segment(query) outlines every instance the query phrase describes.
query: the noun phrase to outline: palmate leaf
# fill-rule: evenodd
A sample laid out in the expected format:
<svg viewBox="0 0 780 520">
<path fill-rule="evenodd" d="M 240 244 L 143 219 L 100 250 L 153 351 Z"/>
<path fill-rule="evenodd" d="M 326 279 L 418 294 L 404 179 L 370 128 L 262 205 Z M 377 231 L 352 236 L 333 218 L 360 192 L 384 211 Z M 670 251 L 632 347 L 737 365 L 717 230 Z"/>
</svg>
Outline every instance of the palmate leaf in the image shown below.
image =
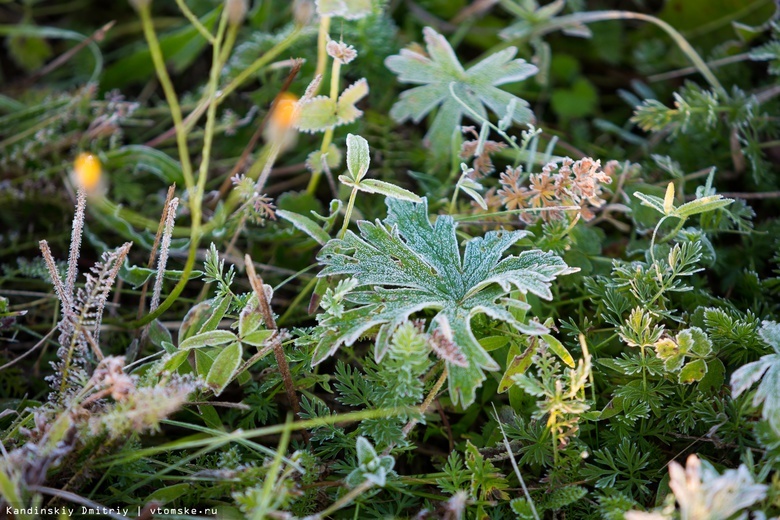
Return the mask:
<svg viewBox="0 0 780 520">
<path fill-rule="evenodd" d="M 423 30 L 428 56 L 406 49 L 386 59 L 385 65 L 396 74 L 401 82 L 422 85 L 401 93 L 399 101 L 392 107 L 390 114 L 394 119 L 400 122 L 410 119 L 417 123 L 436 107 L 440 106 L 438 113 L 426 136 L 426 140 L 437 154 L 446 153 L 450 148 L 452 132 L 459 126 L 463 115 L 467 115 L 473 119 L 475 113 L 483 118 L 487 117 L 486 106 L 500 118 L 508 116 L 510 103 L 513 107 L 510 117 L 518 123 L 528 123 L 534 119 L 527 102 L 497 87 L 509 83 L 521 81 L 537 73 L 537 67 L 520 59 L 514 59 L 517 52 L 516 47 L 508 47 L 486 58 L 467 70 L 463 68 L 449 43 L 445 38 L 430 27 Z"/>
<path fill-rule="evenodd" d="M 343 238 L 329 241 L 317 257 L 325 267 L 318 276 L 349 275 L 355 280 L 354 288 L 344 298 L 353 305 L 339 315 L 322 315 L 320 322 L 321 338 L 315 350 L 312 363 L 316 365 L 332 354 L 342 345 L 351 345 L 371 329 L 378 327 L 374 354 L 379 361 L 387 350 L 394 331 L 414 313 L 424 310 L 437 310 L 430 327 L 437 329 L 458 348 L 467 361 L 466 367 L 448 363 L 450 393 L 454 402 L 466 406 L 474 400 L 476 390 L 485 378 L 483 370 L 498 370 L 499 366 L 475 338 L 470 325 L 473 315 L 482 314 L 506 322 L 522 333 L 536 335 L 546 334 L 548 330 L 537 322 L 520 322 L 506 307 L 518 307 L 527 311 L 528 304 L 508 297 L 511 290 L 534 294 L 544 299 L 551 299 L 550 283 L 558 276 L 574 272 L 557 255 L 536 250 L 523 252 L 516 256 L 502 256 L 507 249 L 529 233 L 525 231 L 494 231 L 468 241 L 462 256 L 458 246 L 455 221 L 450 216 L 441 216 L 431 225 L 426 198 L 421 204 L 387 198 L 388 216 L 384 222 L 359 221 L 360 236 L 350 231 Z"/>
</svg>

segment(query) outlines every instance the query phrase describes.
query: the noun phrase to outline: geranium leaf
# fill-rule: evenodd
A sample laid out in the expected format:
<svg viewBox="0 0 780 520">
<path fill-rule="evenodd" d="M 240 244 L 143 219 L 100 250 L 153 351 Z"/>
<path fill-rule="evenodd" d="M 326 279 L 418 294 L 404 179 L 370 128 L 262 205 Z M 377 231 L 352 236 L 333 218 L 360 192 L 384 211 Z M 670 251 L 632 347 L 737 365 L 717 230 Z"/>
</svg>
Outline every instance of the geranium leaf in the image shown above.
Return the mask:
<svg viewBox="0 0 780 520">
<path fill-rule="evenodd" d="M 516 47 L 509 47 L 490 56 L 468 69 L 464 69 L 446 38 L 429 27 L 423 30 L 428 56 L 406 49 L 386 59 L 384 64 L 397 75 L 400 82 L 422 85 L 402 93 L 398 101 L 391 110 L 390 115 L 399 122 L 409 119 L 418 122 L 433 109 L 440 105 L 439 111 L 425 138 L 436 155 L 446 155 L 450 148 L 450 140 L 453 130 L 461 124 L 462 115 L 466 115 L 473 119 L 486 118 L 486 109 L 490 109 L 500 118 L 506 116 L 510 103 L 514 106 L 512 118 L 519 123 L 533 122 L 533 114 L 528 108 L 528 102 L 496 87 L 509 83 L 521 81 L 537 73 L 537 67 L 520 59 L 514 59 L 517 52 Z"/>
<path fill-rule="evenodd" d="M 497 370 L 499 366 L 473 334 L 470 321 L 476 314 L 484 314 L 493 319 L 503 321 L 525 334 L 546 334 L 548 329 L 535 322 L 520 322 L 506 308 L 509 292 L 532 293 L 546 299 L 551 298 L 550 284 L 558 276 L 574 272 L 556 254 L 537 251 L 525 251 L 516 256 L 503 256 L 506 250 L 529 233 L 525 231 L 493 231 L 467 242 L 463 254 L 459 250 L 455 222 L 450 216 L 439 216 L 433 224 L 429 219 L 426 198 L 420 204 L 388 198 L 388 217 L 382 222 L 359 222 L 360 235 L 348 231 L 343 239 L 330 240 L 317 258 L 325 267 L 319 276 L 348 275 L 355 280 L 355 288 L 345 296 L 351 307 L 338 315 L 323 314 L 320 318 L 320 340 L 314 352 L 313 363 L 317 364 L 333 353 L 342 345 L 351 345 L 370 330 L 376 328 L 375 356 L 381 361 L 394 330 L 413 314 L 426 309 L 437 311 L 430 323 L 430 329 L 437 329 L 458 348 L 467 362 L 467 367 L 448 363 L 450 393 L 454 402 L 466 406 L 474 400 L 476 390 L 485 378 L 484 370 Z"/>
</svg>

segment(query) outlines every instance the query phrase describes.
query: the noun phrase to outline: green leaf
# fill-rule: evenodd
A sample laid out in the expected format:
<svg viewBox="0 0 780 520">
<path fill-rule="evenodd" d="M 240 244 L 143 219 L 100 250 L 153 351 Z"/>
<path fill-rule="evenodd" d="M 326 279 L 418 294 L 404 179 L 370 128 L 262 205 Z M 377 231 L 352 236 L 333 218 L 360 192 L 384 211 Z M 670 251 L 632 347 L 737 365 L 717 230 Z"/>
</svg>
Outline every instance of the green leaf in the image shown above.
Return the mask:
<svg viewBox="0 0 780 520">
<path fill-rule="evenodd" d="M 295 126 L 299 131 L 312 133 L 320 132 L 354 122 L 364 113 L 354 105 L 367 95 L 369 91 L 368 82 L 364 79 L 359 80 L 343 91 L 336 102 L 327 96 L 319 96 L 309 99 L 302 99 L 298 104 L 299 115 L 296 121 Z"/>
<path fill-rule="evenodd" d="M 294 227 L 308 235 L 321 245 L 323 245 L 331 238 L 318 224 L 308 217 L 288 211 L 278 209 L 275 214 L 293 224 Z"/>
<path fill-rule="evenodd" d="M 403 92 L 389 113 L 398 122 L 412 119 L 417 124 L 435 108 L 439 107 L 436 117 L 425 138 L 437 156 L 449 154 L 453 131 L 459 126 L 464 115 L 479 122 L 487 118 L 487 109 L 495 113 L 499 119 L 507 116 L 510 103 L 515 105 L 510 117 L 518 123 L 523 124 L 533 121 L 534 117 L 526 101 L 496 87 L 509 83 L 521 81 L 537 73 L 538 68 L 520 59 L 514 59 L 518 48 L 508 47 L 489 56 L 467 70 L 463 68 L 446 38 L 428 26 L 423 31 L 428 56 L 408 49 L 401 50 L 399 54 L 388 57 L 384 64 L 398 76 L 399 82 L 422 85 Z"/>
<path fill-rule="evenodd" d="M 209 347 L 220 345 L 235 341 L 237 340 L 235 334 L 226 330 L 212 330 L 197 334 L 182 341 L 179 346 L 180 349 L 185 350 L 196 348 Z"/>
<path fill-rule="evenodd" d="M 692 353 L 699 357 L 704 357 L 709 355 L 712 350 L 712 343 L 704 331 L 698 327 L 692 327 L 682 331 L 675 337 L 682 353 Z"/>
<path fill-rule="evenodd" d="M 209 331 L 213 331 L 217 329 L 228 310 L 232 302 L 232 298 L 229 294 L 216 299 L 212 306 L 213 311 L 211 314 L 199 330 L 199 335 L 204 332 Z"/>
<path fill-rule="evenodd" d="M 341 17 L 348 20 L 354 20 L 366 17 L 372 12 L 372 4 L 371 0 L 316 0 L 317 13 L 321 16 L 330 16 Z"/>
<path fill-rule="evenodd" d="M 471 328 L 471 319 L 479 314 L 508 323 L 522 334 L 543 335 L 549 330 L 535 322 L 517 320 L 507 308 L 513 302 L 507 297 L 515 290 L 522 294 L 531 293 L 543 299 L 552 299 L 550 285 L 559 276 L 574 272 L 556 254 L 539 251 L 524 251 L 516 256 L 503 256 L 504 252 L 529 233 L 525 231 L 494 231 L 468 241 L 462 256 L 459 249 L 454 218 L 440 215 L 433 225 L 429 220 L 426 198 L 419 204 L 387 198 L 388 216 L 383 223 L 359 222 L 360 236 L 349 230 L 343 239 L 330 240 L 318 255 L 318 259 L 325 267 L 318 276 L 349 275 L 355 280 L 357 288 L 347 293 L 346 300 L 353 305 L 337 315 L 325 313 L 319 317 L 319 340 L 311 362 L 316 365 L 331 355 L 342 345 L 351 345 L 372 328 L 379 327 L 375 345 L 375 357 L 380 361 L 389 347 L 389 341 L 395 330 L 413 314 L 428 309 L 437 311 L 430 324 L 456 347 L 466 360 L 466 367 L 448 363 L 450 393 L 454 402 L 466 406 L 474 400 L 476 390 L 485 378 L 483 370 L 497 370 L 499 366 L 475 338 Z"/>
<path fill-rule="evenodd" d="M 248 335 L 257 330 L 264 321 L 259 309 L 257 295 L 253 293 L 239 315 L 239 337 L 243 338 Z"/>
<path fill-rule="evenodd" d="M 184 186 L 184 179 L 180 163 L 162 151 L 143 145 L 128 145 L 106 152 L 103 156 L 105 160 L 104 165 L 107 171 L 111 171 L 127 167 L 137 170 L 145 170 L 160 178 L 166 185 L 175 184 L 179 186 Z"/>
<path fill-rule="evenodd" d="M 212 306 L 213 300 L 206 300 L 194 305 L 186 314 L 179 328 L 178 335 L 179 343 L 194 335 L 200 330 L 202 326 L 208 319 Z"/>
<path fill-rule="evenodd" d="M 15 35 L 10 37 L 5 41 L 10 55 L 16 64 L 24 70 L 29 73 L 41 68 L 52 55 L 52 51 L 51 47 L 45 39 L 37 36 L 31 36 Z"/>
<path fill-rule="evenodd" d="M 636 198 L 640 200 L 643 206 L 651 207 L 660 213 L 666 215 L 665 204 L 664 199 L 656 196 L 644 194 L 640 192 L 636 191 L 633 194 Z"/>
<path fill-rule="evenodd" d="M 140 287 L 156 275 L 157 270 L 139 266 L 130 266 L 126 258 L 125 261 L 121 267 L 118 275 L 120 279 L 136 288 Z M 172 280 L 180 280 L 183 273 L 181 270 L 164 270 L 164 278 Z M 203 275 L 203 272 L 198 270 L 192 270 L 187 279 L 196 279 Z"/>
<path fill-rule="evenodd" d="M 559 340 L 548 334 L 545 334 L 540 337 L 547 344 L 551 352 L 558 356 L 565 364 L 571 368 L 575 367 L 574 359 L 568 351 Z"/>
<path fill-rule="evenodd" d="M 479 340 L 480 345 L 487 351 L 490 352 L 496 350 L 505 346 L 509 343 L 509 339 L 505 336 L 496 335 L 498 336 L 491 336 L 483 338 Z"/>
<path fill-rule="evenodd" d="M 698 359 L 686 364 L 681 370 L 678 379 L 680 383 L 688 384 L 702 380 L 707 372 L 707 363 L 702 359 Z"/>
<path fill-rule="evenodd" d="M 171 373 L 175 373 L 179 368 L 187 359 L 189 355 L 189 351 L 184 350 L 180 350 L 170 355 L 160 366 L 159 373 L 167 372 Z"/>
<path fill-rule="evenodd" d="M 257 347 L 261 347 L 265 345 L 266 340 L 272 336 L 276 332 L 272 330 L 257 330 L 241 338 L 241 342 L 245 344 L 251 345 Z"/>
<path fill-rule="evenodd" d="M 215 396 L 219 396 L 233 378 L 241 364 L 242 358 L 242 349 L 240 344 L 236 342 L 221 350 L 221 351 L 215 359 L 209 370 L 206 380 L 207 385 L 213 390 Z"/>
<path fill-rule="evenodd" d="M 157 318 L 151 324 L 150 322 L 148 332 L 149 336 L 149 339 L 154 346 L 162 347 L 163 342 L 172 343 L 172 337 L 170 331 L 165 327 L 162 324 Z"/>
<path fill-rule="evenodd" d="M 690 216 L 716 210 L 727 206 L 734 202 L 734 199 L 728 199 L 724 198 L 720 195 L 711 195 L 691 201 L 675 209 L 672 213 L 675 216 L 682 218 L 686 218 Z"/>
<path fill-rule="evenodd" d="M 717 358 L 714 358 L 707 361 L 707 368 L 706 375 L 702 378 L 697 386 L 697 389 L 702 392 L 719 392 L 725 380 L 725 367 L 722 361 Z"/>
<path fill-rule="evenodd" d="M 536 350 L 536 346 L 531 346 L 521 355 L 514 355 L 509 363 L 508 362 L 507 368 L 499 383 L 498 390 L 499 393 L 503 393 L 515 385 L 515 376 L 523 374 L 530 366 L 532 362 L 534 354 Z"/>
<path fill-rule="evenodd" d="M 422 202 L 422 198 L 407 190 L 390 183 L 374 179 L 364 179 L 357 185 L 359 190 L 365 192 L 374 194 L 374 193 L 383 195 L 395 199 L 418 203 Z"/>
<path fill-rule="evenodd" d="M 146 500 L 160 503 L 162 505 L 173 501 L 191 491 L 191 483 L 181 483 L 164 487 L 157 490 L 148 496 Z"/>
<path fill-rule="evenodd" d="M 366 174 L 370 165 L 370 154 L 368 142 L 361 136 L 352 134 L 348 134 L 346 139 L 347 151 L 347 167 L 352 179 L 355 183 L 359 183 Z"/>
</svg>

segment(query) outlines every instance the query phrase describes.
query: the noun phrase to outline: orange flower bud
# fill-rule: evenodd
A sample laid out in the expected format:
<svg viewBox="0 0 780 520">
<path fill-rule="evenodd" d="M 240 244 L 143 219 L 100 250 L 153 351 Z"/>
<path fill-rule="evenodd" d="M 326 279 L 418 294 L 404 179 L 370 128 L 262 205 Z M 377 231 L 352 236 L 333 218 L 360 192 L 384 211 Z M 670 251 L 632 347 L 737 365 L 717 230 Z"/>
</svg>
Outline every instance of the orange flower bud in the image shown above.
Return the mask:
<svg viewBox="0 0 780 520">
<path fill-rule="evenodd" d="M 93 193 L 99 187 L 102 173 L 101 165 L 99 160 L 95 155 L 85 152 L 81 152 L 74 162 L 74 178 L 76 183 L 88 193 Z"/>
<path fill-rule="evenodd" d="M 284 92 L 278 96 L 275 104 L 272 109 L 271 120 L 272 125 L 280 129 L 286 129 L 293 126 L 297 118 L 297 108 L 296 104 L 298 100 L 297 96 L 288 92 Z"/>
</svg>

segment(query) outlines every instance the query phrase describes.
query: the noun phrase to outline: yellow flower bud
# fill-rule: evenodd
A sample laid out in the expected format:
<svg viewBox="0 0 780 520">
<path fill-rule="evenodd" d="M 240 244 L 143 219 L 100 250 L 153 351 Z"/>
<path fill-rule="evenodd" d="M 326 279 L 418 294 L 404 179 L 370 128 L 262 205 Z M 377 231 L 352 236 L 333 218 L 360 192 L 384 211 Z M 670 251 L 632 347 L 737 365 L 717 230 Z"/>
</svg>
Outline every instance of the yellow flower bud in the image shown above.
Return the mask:
<svg viewBox="0 0 780 520">
<path fill-rule="evenodd" d="M 293 126 L 297 118 L 297 104 L 298 98 L 293 93 L 285 92 L 278 96 L 275 104 L 272 109 L 271 122 L 274 126 L 281 129 L 285 129 Z"/>
<path fill-rule="evenodd" d="M 85 152 L 81 152 L 74 162 L 74 178 L 76 183 L 88 193 L 94 193 L 100 185 L 102 170 L 99 159 L 95 155 Z"/>
</svg>

